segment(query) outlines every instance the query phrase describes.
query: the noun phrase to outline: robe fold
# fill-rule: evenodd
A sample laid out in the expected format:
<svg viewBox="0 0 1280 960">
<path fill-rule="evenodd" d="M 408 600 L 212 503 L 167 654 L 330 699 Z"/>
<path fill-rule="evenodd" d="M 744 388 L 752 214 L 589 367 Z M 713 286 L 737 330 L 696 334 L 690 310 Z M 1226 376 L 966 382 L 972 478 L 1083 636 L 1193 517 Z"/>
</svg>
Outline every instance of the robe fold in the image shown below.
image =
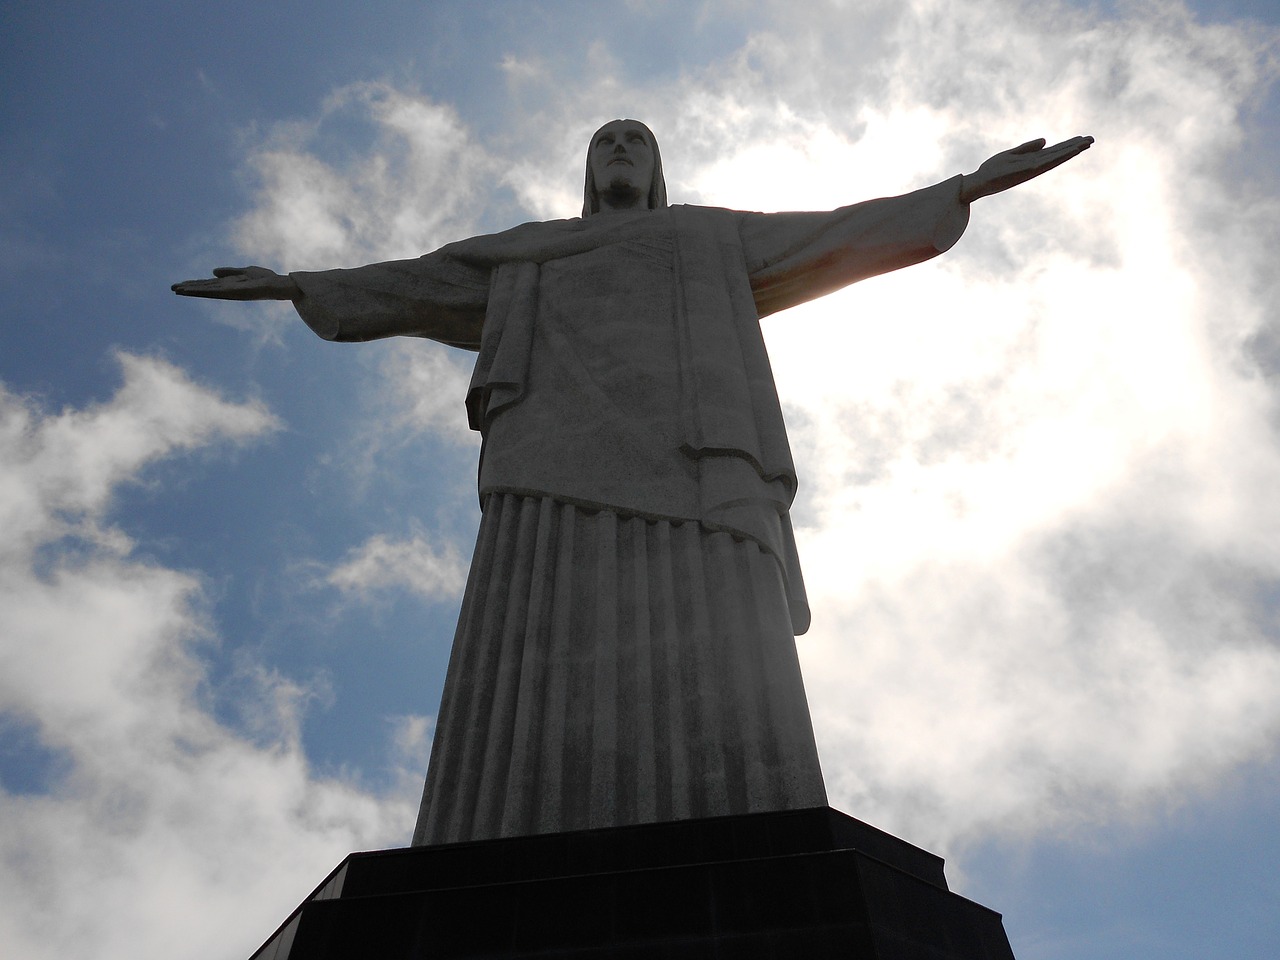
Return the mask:
<svg viewBox="0 0 1280 960">
<path fill-rule="evenodd" d="M 327 340 L 360 341 L 395 335 L 423 336 L 479 352 L 465 406 L 472 426 L 484 435 L 478 489 L 485 513 L 449 668 L 416 842 L 443 842 L 666 819 L 819 805 L 826 803 L 793 642 L 810 620 L 788 512 L 797 481 L 758 319 L 861 279 L 928 259 L 954 245 L 968 223 L 957 177 L 923 190 L 821 213 L 752 213 L 686 205 L 526 225 L 449 245 L 421 258 L 292 276 L 303 294 L 295 306 L 310 327 Z"/>
</svg>

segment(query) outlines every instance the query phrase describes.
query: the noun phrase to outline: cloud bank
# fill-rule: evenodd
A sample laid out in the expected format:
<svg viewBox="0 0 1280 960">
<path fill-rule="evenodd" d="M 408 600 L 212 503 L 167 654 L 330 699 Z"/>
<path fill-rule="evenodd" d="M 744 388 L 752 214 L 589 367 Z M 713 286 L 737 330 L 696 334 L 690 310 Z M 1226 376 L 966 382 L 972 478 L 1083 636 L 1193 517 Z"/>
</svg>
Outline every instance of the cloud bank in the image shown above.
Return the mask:
<svg viewBox="0 0 1280 960">
<path fill-rule="evenodd" d="M 128 532 L 110 522 L 113 492 L 146 476 L 148 466 L 191 450 L 249 443 L 279 426 L 261 404 L 229 402 L 160 359 L 121 354 L 123 384 L 111 399 L 85 409 L 50 412 L 29 400 L 0 391 L 0 522 L 7 533 L 0 547 L 0 713 L 7 732 L 21 731 L 45 760 L 44 783 L 0 786 L 0 859 L 5 875 L 0 935 L 6 955 L 36 959 L 80 955 L 87 942 L 100 958 L 247 955 L 333 862 L 333 850 L 401 843 L 413 811 L 404 796 L 372 796 L 349 784 L 312 775 L 300 744 L 301 709 L 310 691 L 261 667 L 245 664 L 230 702 L 213 691 L 202 651 L 218 640 L 200 578 L 137 556 Z M 393 735 L 409 748 L 422 735 L 407 724 Z M 218 716 L 228 710 L 242 718 L 234 729 Z"/>
</svg>

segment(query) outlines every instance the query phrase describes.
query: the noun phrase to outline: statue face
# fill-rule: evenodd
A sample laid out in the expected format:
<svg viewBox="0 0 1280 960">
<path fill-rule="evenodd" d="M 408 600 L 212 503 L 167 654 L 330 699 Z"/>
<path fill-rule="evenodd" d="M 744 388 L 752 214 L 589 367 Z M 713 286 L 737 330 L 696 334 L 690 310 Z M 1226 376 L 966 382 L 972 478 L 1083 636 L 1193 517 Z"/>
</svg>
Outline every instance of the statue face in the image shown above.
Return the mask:
<svg viewBox="0 0 1280 960">
<path fill-rule="evenodd" d="M 654 173 L 654 152 L 644 129 L 631 121 L 619 120 L 608 123 L 597 132 L 590 151 L 592 173 L 597 192 L 602 195 L 609 194 L 619 197 L 630 194 L 636 196 L 640 202 L 646 204 Z"/>
</svg>

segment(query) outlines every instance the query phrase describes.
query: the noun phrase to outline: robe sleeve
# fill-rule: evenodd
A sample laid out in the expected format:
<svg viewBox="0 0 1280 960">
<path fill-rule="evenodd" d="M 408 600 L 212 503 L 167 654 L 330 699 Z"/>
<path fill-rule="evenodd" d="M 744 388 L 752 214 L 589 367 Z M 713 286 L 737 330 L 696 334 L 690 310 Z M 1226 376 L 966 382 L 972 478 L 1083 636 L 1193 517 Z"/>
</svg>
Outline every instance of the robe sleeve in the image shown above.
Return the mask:
<svg viewBox="0 0 1280 960">
<path fill-rule="evenodd" d="M 877 199 L 821 213 L 743 213 L 739 226 L 751 288 L 761 317 L 826 294 L 857 281 L 927 260 L 949 249 L 958 240 L 968 223 L 969 207 L 959 199 L 962 177 L 958 176 L 933 186 L 897 197 Z"/>
<path fill-rule="evenodd" d="M 315 333 L 328 341 L 363 341 L 399 335 L 430 338 L 452 346 L 478 351 L 489 292 L 490 268 L 463 261 L 441 250 L 415 259 L 383 262 L 352 269 L 290 273 L 303 295 L 295 303 L 296 311 Z"/>
</svg>

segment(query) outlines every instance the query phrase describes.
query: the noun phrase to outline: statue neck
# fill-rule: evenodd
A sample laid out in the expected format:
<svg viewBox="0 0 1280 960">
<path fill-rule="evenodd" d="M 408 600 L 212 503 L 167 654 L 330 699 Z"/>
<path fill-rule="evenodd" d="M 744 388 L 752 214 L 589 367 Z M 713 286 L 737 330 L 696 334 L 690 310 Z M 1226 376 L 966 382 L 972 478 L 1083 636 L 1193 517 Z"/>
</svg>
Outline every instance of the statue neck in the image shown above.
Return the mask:
<svg viewBox="0 0 1280 960">
<path fill-rule="evenodd" d="M 628 186 L 629 187 L 613 188 L 598 193 L 599 209 L 599 214 L 647 209 L 647 197 L 638 190 Z"/>
</svg>

